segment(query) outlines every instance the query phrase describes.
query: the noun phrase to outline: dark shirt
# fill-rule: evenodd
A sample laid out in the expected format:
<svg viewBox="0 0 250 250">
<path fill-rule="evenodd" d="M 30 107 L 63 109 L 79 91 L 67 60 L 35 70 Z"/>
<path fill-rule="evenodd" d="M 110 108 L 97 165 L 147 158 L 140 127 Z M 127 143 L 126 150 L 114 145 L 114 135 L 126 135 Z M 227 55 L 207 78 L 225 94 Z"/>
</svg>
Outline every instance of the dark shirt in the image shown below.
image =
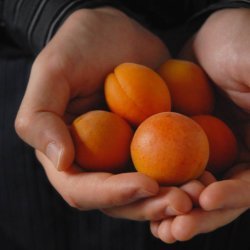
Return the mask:
<svg viewBox="0 0 250 250">
<path fill-rule="evenodd" d="M 166 1 L 158 0 L 113 0 L 109 1 L 101 0 L 74 0 L 10 0 L 0 0 L 0 17 L 2 29 L 1 34 L 7 33 L 24 51 L 35 53 L 39 52 L 51 38 L 66 18 L 74 11 L 81 8 L 93 8 L 103 6 L 112 6 L 120 9 L 140 22 L 154 32 L 158 32 L 162 30 L 177 26 L 185 22 L 198 13 L 208 13 L 214 10 L 222 8 L 231 7 L 248 6 L 250 1 L 241 1 L 195 0 L 170 0 Z"/>
<path fill-rule="evenodd" d="M 194 19 L 197 28 L 213 10 L 228 7 L 234 7 L 249 6 L 249 1 L 225 2 L 196 0 L 192 1 L 172 0 L 125 0 L 109 1 L 35 0 L 0 0 L 0 62 L 0 249 L 7 250 L 125 250 L 186 250 L 190 249 L 209 250 L 250 250 L 250 212 L 246 213 L 233 222 L 211 233 L 198 235 L 193 240 L 174 244 L 166 244 L 153 237 L 146 222 L 139 222 L 111 218 L 98 211 L 81 212 L 68 206 L 50 184 L 43 169 L 37 161 L 34 155 L 33 149 L 24 144 L 16 135 L 13 124 L 27 85 L 33 59 L 18 55 L 20 51 L 35 55 L 43 48 L 63 22 L 72 12 L 80 8 L 93 8 L 106 5 L 118 8 L 137 20 L 154 32 L 161 35 L 160 31 L 178 26 Z M 10 46 L 10 50 L 4 54 L 9 58 L 3 58 L 1 52 L 7 51 Z M 10 53 L 16 57 L 10 59 Z"/>
</svg>

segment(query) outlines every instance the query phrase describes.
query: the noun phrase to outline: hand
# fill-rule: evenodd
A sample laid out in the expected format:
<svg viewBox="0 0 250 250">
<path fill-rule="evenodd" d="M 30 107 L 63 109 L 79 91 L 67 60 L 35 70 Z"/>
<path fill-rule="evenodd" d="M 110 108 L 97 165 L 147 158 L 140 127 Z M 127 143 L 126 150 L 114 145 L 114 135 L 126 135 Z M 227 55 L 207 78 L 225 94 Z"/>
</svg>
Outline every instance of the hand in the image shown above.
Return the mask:
<svg viewBox="0 0 250 250">
<path fill-rule="evenodd" d="M 36 149 L 46 154 L 59 170 L 65 169 L 73 162 L 74 156 L 74 147 L 68 130 L 65 121 L 71 122 L 73 118 L 94 107 L 101 101 L 102 93 L 103 81 L 106 75 L 112 71 L 115 66 L 125 61 L 132 61 L 153 67 L 157 67 L 162 61 L 169 57 L 167 49 L 158 38 L 121 12 L 115 9 L 109 8 L 100 8 L 95 10 L 83 9 L 75 12 L 66 20 L 49 44 L 44 48 L 38 56 L 33 65 L 27 89 L 16 119 L 16 129 L 21 138 Z"/>
<path fill-rule="evenodd" d="M 234 102 L 245 111 L 250 112 L 250 100 L 249 96 L 250 90 L 249 72 L 250 64 L 249 59 L 250 51 L 250 47 L 248 42 L 250 38 L 248 23 L 250 19 L 250 9 L 228 9 L 217 11 L 209 17 L 198 32 L 193 36 L 180 53 L 181 58 L 194 60 L 201 65 L 208 75 L 216 85 L 219 88 Z"/>
<path fill-rule="evenodd" d="M 82 210 L 95 209 L 101 209 L 111 215 L 134 219 L 160 219 L 165 217 L 168 205 L 182 213 L 191 209 L 191 201 L 186 194 L 175 189 L 161 190 L 158 197 L 152 197 L 152 206 L 150 201 L 134 202 L 143 198 L 156 195 L 159 191 L 158 183 L 139 173 L 128 173 L 113 175 L 106 173 L 86 173 L 73 164 L 74 154 L 74 147 L 67 126 L 75 117 L 90 109 L 96 108 L 103 101 L 102 96 L 103 79 L 114 67 L 123 62 L 128 61 L 144 64 L 153 68 L 157 67 L 169 57 L 168 50 L 158 38 L 121 12 L 112 8 L 100 8 L 93 10 L 82 9 L 72 14 L 64 23 L 50 42 L 39 54 L 33 65 L 27 89 L 16 119 L 16 129 L 21 138 L 36 149 L 37 157 L 42 164 L 51 183 L 69 204 Z M 175 197 L 180 198 L 185 202 L 181 203 Z M 137 207 L 142 208 L 139 214 Z"/>
<path fill-rule="evenodd" d="M 173 243 L 177 241 L 187 241 L 199 234 L 211 232 L 233 221 L 250 207 L 250 201 L 249 197 L 250 187 L 250 163 L 246 164 L 239 164 L 232 169 L 234 173 L 227 180 L 211 182 L 212 183 L 206 186 L 201 182 L 195 184 L 200 186 L 200 192 L 196 192 L 194 197 L 197 202 L 197 206 L 193 208 L 190 212 L 182 215 L 173 216 L 163 220 L 151 221 L 150 225 L 152 234 L 156 237 L 167 243 Z M 187 194 L 194 190 L 194 183 L 189 183 L 190 187 L 186 191 Z"/>
<path fill-rule="evenodd" d="M 160 221 L 151 222 L 151 230 L 154 235 L 167 243 L 172 243 L 176 241 L 186 241 L 198 234 L 210 232 L 233 221 L 250 207 L 250 151 L 250 119 L 249 115 L 250 107 L 250 89 L 249 72 L 250 66 L 249 61 L 250 51 L 250 47 L 247 41 L 250 37 L 250 33 L 247 28 L 247 24 L 250 19 L 250 10 L 246 9 L 237 9 L 233 10 L 225 10 L 219 11 L 211 15 L 198 32 L 187 44 L 180 54 L 180 58 L 184 59 L 193 60 L 201 65 L 208 75 L 224 95 L 217 98 L 216 113 L 231 121 L 239 138 L 241 151 L 238 163 L 226 173 L 223 180 L 212 182 L 208 185 L 204 184 L 203 188 L 194 196 L 197 201 L 197 206 L 187 214 L 176 216 Z M 191 189 L 185 191 L 189 194 Z M 234 105 L 231 100 L 236 104 Z"/>
<path fill-rule="evenodd" d="M 192 207 L 192 202 L 188 195 L 183 191 L 175 187 L 159 188 L 158 184 L 150 178 L 138 173 L 125 173 L 113 175 L 109 173 L 98 173 L 84 172 L 76 166 L 64 171 L 57 171 L 52 165 L 51 161 L 41 152 L 37 151 L 37 156 L 43 166 L 50 181 L 55 188 L 70 205 L 81 210 L 99 209 L 110 216 L 127 219 L 140 220 L 160 220 L 167 217 L 188 212 Z"/>
</svg>

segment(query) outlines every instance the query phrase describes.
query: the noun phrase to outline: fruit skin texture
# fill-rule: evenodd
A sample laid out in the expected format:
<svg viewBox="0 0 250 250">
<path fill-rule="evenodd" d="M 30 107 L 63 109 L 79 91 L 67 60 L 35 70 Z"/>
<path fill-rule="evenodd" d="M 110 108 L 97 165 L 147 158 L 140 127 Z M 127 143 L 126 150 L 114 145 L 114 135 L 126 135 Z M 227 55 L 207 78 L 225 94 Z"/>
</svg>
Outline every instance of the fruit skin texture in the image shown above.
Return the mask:
<svg viewBox="0 0 250 250">
<path fill-rule="evenodd" d="M 133 132 L 129 124 L 123 119 L 117 115 L 107 111 L 97 110 L 85 113 L 72 122 L 71 132 L 75 146 L 75 160 L 80 166 L 86 170 L 95 171 L 119 172 L 124 170 L 130 158 L 130 144 L 133 136 Z"/>
<path fill-rule="evenodd" d="M 232 166 L 232 164 L 236 161 L 238 154 L 238 145 L 236 137 L 232 131 L 225 122 L 216 117 L 209 115 L 200 115 L 198 116 L 193 116 L 192 119 L 198 123 L 203 129 L 207 135 L 210 147 L 210 154 L 207 167 L 207 170 L 211 171 L 214 175 L 222 172 L 228 168 Z"/>
<path fill-rule="evenodd" d="M 172 100 L 173 111 L 181 113 L 189 116 L 203 114 L 208 114 L 212 113 L 214 106 L 214 96 L 213 91 L 210 85 L 207 77 L 201 68 L 197 64 L 187 61 L 174 59 L 170 59 L 163 63 L 158 70 L 158 72 L 165 81 L 169 89 Z"/>
<path fill-rule="evenodd" d="M 111 111 L 118 114 L 135 126 L 139 125 L 145 119 L 153 114 L 165 111 L 170 111 L 171 107 L 171 101 L 169 91 L 167 86 L 163 79 L 159 75 L 158 73 L 147 67 L 139 64 L 131 63 L 124 63 L 119 65 L 114 69 L 114 73 L 110 73 L 106 78 L 104 86 L 105 98 Z"/>
<path fill-rule="evenodd" d="M 132 160 L 137 171 L 145 174 L 158 181 L 159 184 L 166 185 L 179 185 L 198 177 L 203 173 L 207 163 L 209 155 L 209 146 L 207 136 L 199 125 L 190 118 L 181 114 L 173 112 L 163 112 L 152 116 L 144 121 L 136 130 L 131 145 L 131 152 Z"/>
</svg>

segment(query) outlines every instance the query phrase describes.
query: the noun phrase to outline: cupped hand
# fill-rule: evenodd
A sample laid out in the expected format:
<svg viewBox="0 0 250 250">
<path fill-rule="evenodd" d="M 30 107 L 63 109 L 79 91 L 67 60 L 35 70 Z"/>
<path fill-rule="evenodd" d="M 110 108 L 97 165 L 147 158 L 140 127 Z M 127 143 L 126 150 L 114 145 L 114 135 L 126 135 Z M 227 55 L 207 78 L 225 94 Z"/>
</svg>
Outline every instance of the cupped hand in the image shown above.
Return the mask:
<svg viewBox="0 0 250 250">
<path fill-rule="evenodd" d="M 83 9 L 71 14 L 57 32 L 53 38 L 37 57 L 32 68 L 26 92 L 16 118 L 16 128 L 17 132 L 22 139 L 35 148 L 46 154 L 57 168 L 61 170 L 65 169 L 72 164 L 74 157 L 74 147 L 67 126 L 67 121 L 72 121 L 72 119 L 90 109 L 95 108 L 98 103 L 102 100 L 102 89 L 105 76 L 112 71 L 114 67 L 123 62 L 127 61 L 131 61 L 147 65 L 151 67 L 156 67 L 169 56 L 167 49 L 159 39 L 136 22 L 118 10 L 111 8 L 101 8 L 97 9 Z"/>
<path fill-rule="evenodd" d="M 250 189 L 250 164 L 239 164 L 230 170 L 234 173 L 228 179 L 220 181 L 215 181 L 208 185 L 201 186 L 200 192 L 195 194 L 195 200 L 198 200 L 197 205 L 188 213 L 170 217 L 166 219 L 157 221 L 151 221 L 150 225 L 152 234 L 156 237 L 167 243 L 173 243 L 177 241 L 186 241 L 192 239 L 195 235 L 211 232 L 231 222 L 237 218 L 248 209 L 250 208 L 250 201 L 249 197 Z M 185 190 L 187 194 L 189 194 L 190 190 Z"/>
<path fill-rule="evenodd" d="M 85 172 L 78 167 L 74 166 L 64 171 L 58 171 L 52 166 L 52 162 L 48 159 L 46 155 L 39 151 L 35 152 L 39 160 L 43 166 L 50 181 L 68 204 L 77 209 L 82 210 L 98 209 L 112 217 L 116 217 L 135 220 L 160 220 L 171 216 L 185 213 L 191 210 L 192 206 L 192 202 L 190 198 L 184 191 L 174 187 L 159 188 L 158 184 L 150 178 L 142 174 L 134 172 L 117 174 L 113 175 L 109 173 L 104 173 Z"/>
<path fill-rule="evenodd" d="M 181 189 L 192 198 L 194 206 L 188 213 L 170 217 L 162 220 L 151 221 L 150 226 L 152 234 L 156 237 L 167 243 L 173 243 L 177 241 L 186 241 L 191 239 L 198 234 L 208 233 L 228 224 L 237 218 L 243 213 L 250 208 L 250 200 L 249 196 L 250 190 L 250 154 L 248 150 L 248 155 L 244 152 L 236 165 L 229 169 L 222 180 L 216 181 L 215 177 L 208 173 L 205 173 L 200 180 L 193 181 L 182 186 Z"/>
<path fill-rule="evenodd" d="M 108 8 L 82 9 L 70 15 L 57 32 L 53 38 L 37 57 L 33 65 L 26 92 L 16 118 L 16 130 L 20 137 L 35 149 L 38 159 L 42 164 L 51 183 L 66 201 L 72 206 L 82 210 L 95 209 L 100 209 L 111 215 L 125 218 L 138 219 L 158 219 L 166 215 L 166 208 L 175 195 L 187 201 L 181 206 L 176 198 L 171 207 L 175 208 L 175 203 L 179 212 L 185 212 L 191 208 L 191 202 L 188 196 L 182 192 L 174 190 L 161 191 L 159 197 L 154 199 L 151 206 L 149 202 L 144 202 L 145 208 L 139 215 L 136 211 L 138 204 L 132 209 L 127 206 L 132 203 L 143 198 L 156 195 L 159 191 L 159 186 L 155 181 L 139 173 L 127 173 L 114 175 L 107 173 L 90 173 L 84 172 L 77 166 L 73 164 L 74 158 L 74 146 L 69 132 L 68 126 L 74 118 L 88 110 L 97 108 L 103 101 L 103 82 L 106 75 L 112 71 L 114 67 L 123 62 L 129 61 L 146 65 L 155 69 L 170 56 L 167 49 L 160 39 L 144 28 L 119 10 Z M 127 207 L 122 211 L 122 205 Z"/>
<path fill-rule="evenodd" d="M 250 19 L 250 9 L 229 9 L 216 12 L 210 16 L 201 28 L 189 42 L 184 47 L 180 54 L 180 58 L 193 61 L 201 65 L 212 81 L 218 90 L 219 96 L 217 97 L 216 114 L 229 121 L 234 128 L 239 139 L 240 151 L 239 161 L 226 173 L 222 180 L 213 182 L 204 186 L 202 190 L 194 196 L 197 202 L 197 206 L 188 213 L 177 216 L 173 216 L 164 220 L 151 222 L 151 230 L 154 235 L 167 243 L 172 243 L 176 241 L 185 241 L 190 239 L 199 234 L 211 232 L 233 221 L 250 208 L 250 133 L 250 119 L 249 115 L 250 107 L 250 87 L 249 74 L 250 64 L 249 62 L 250 50 L 249 42 L 250 34 L 247 24 Z M 191 190 L 186 190 L 187 195 Z"/>
</svg>

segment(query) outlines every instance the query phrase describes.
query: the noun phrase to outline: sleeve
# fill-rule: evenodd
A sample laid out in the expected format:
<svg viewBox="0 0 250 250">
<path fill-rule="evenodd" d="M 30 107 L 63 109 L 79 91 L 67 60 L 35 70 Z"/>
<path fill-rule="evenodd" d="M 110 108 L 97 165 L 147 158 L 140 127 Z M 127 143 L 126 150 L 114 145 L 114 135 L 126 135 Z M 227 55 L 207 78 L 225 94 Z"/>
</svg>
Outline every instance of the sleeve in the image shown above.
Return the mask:
<svg viewBox="0 0 250 250">
<path fill-rule="evenodd" d="M 210 15 L 214 12 L 218 10 L 220 10 L 228 8 L 250 8 L 250 0 L 240 0 L 236 1 L 230 0 L 221 0 L 216 3 L 212 4 L 198 12 L 189 19 L 188 22 L 189 26 L 193 25 L 192 26 L 192 30 L 194 33 L 197 29 L 201 28 L 200 27 L 208 17 Z"/>
<path fill-rule="evenodd" d="M 85 8 L 93 8 L 103 6 L 110 6 L 115 7 L 129 13 L 128 10 L 116 1 L 88 0 L 12 0 L 0 0 L 0 26 L 7 31 L 9 36 L 14 40 L 19 47 L 29 53 L 36 54 L 46 45 L 66 18 L 72 13 L 78 9 Z"/>
<path fill-rule="evenodd" d="M 210 15 L 216 11 L 229 8 L 250 8 L 250 0 L 240 0 L 236 1 L 228 0 L 213 1 L 215 0 L 199 1 L 193 0 L 188 3 L 192 8 L 192 13 L 185 21 L 185 22 L 178 26 L 173 30 L 170 29 L 170 32 L 166 32 L 161 30 L 159 31 L 159 35 L 171 51 L 173 56 L 176 56 L 183 45 L 193 34 L 195 34 L 202 25 Z"/>
<path fill-rule="evenodd" d="M 243 7 L 248 8 L 250 5 L 250 0 L 233 1 L 229 0 L 205 0 L 201 1 L 193 0 L 188 0 L 178 3 L 174 1 L 169 1 L 167 9 L 162 7 L 164 3 L 160 0 L 154 1 L 140 1 L 136 2 L 128 0 L 66 0 L 0 0 L 0 34 L 9 38 L 13 41 L 24 51 L 30 54 L 36 54 L 48 43 L 65 19 L 76 10 L 83 8 L 94 8 L 104 6 L 111 6 L 121 10 L 139 22 L 158 36 L 171 47 L 171 43 L 176 43 L 175 39 L 169 40 L 165 38 L 166 29 L 176 28 L 177 23 L 185 22 L 182 35 L 183 39 L 178 39 L 179 44 L 188 36 L 196 31 L 202 24 L 210 14 L 217 10 L 227 8 L 238 8 Z M 192 17 L 186 20 L 186 16 L 190 16 L 190 13 Z"/>
</svg>

